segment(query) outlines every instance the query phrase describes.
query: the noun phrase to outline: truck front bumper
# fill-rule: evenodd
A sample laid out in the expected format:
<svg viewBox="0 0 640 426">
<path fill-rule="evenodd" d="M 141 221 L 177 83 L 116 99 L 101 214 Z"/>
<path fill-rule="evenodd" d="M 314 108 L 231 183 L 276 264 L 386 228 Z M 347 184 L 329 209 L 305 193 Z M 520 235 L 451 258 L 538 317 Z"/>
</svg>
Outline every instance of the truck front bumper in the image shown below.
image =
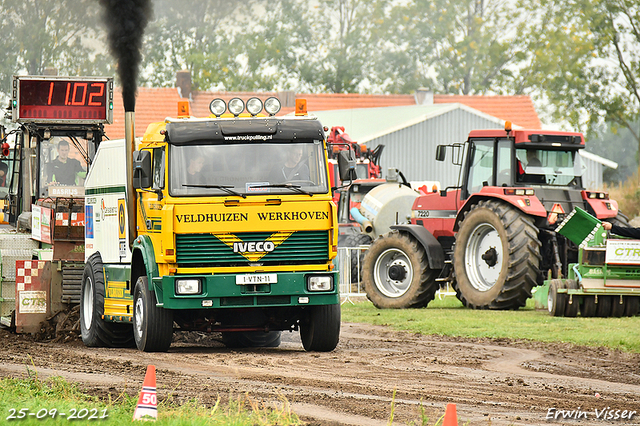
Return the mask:
<svg viewBox="0 0 640 426">
<path fill-rule="evenodd" d="M 294 306 L 326 305 L 339 303 L 338 272 L 282 272 L 270 273 L 242 274 L 186 275 L 166 276 L 154 278 L 153 283 L 159 305 L 166 309 L 196 309 L 229 308 L 271 307 Z M 197 289 L 195 294 L 179 294 L 178 280 L 198 281 L 191 287 Z M 322 277 L 327 277 L 330 282 L 330 289 L 312 290 L 313 286 L 310 282 L 313 276 L 316 281 L 327 282 Z"/>
</svg>

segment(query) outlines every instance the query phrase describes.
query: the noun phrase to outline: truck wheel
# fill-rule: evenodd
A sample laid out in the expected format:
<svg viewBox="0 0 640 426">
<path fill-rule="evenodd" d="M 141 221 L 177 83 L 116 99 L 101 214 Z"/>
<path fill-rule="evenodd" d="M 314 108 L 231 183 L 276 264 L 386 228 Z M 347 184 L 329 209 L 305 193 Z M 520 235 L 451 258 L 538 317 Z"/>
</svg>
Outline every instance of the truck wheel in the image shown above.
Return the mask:
<svg viewBox="0 0 640 426">
<path fill-rule="evenodd" d="M 133 336 L 131 324 L 108 322 L 103 319 L 104 309 L 105 288 L 103 266 L 99 253 L 94 253 L 87 261 L 83 272 L 80 303 L 80 324 L 82 341 L 88 347 L 130 347 L 133 343 Z"/>
<path fill-rule="evenodd" d="M 611 296 L 612 300 L 612 304 L 611 317 L 622 317 L 624 314 L 625 307 L 626 301 L 626 297 L 616 296 Z"/>
<path fill-rule="evenodd" d="M 350 252 L 351 274 L 351 282 L 356 283 L 360 282 L 362 278 L 362 271 L 365 251 L 360 251 L 358 248 L 362 245 L 370 245 L 372 241 L 371 237 L 365 234 L 358 234 L 356 235 L 349 235 L 344 239 L 343 246 L 346 247 L 353 248 Z"/>
<path fill-rule="evenodd" d="M 229 348 L 240 348 L 263 347 L 276 347 L 280 346 L 281 340 L 281 331 L 272 331 L 268 332 L 260 331 L 251 331 L 247 332 L 222 332 L 222 342 Z"/>
<path fill-rule="evenodd" d="M 565 310 L 565 317 L 576 317 L 579 311 L 579 304 L 580 298 L 574 295 L 570 297 L 568 295 L 566 299 Z M 571 290 L 575 290 L 579 289 L 578 283 L 574 280 L 567 280 L 565 283 L 567 289 Z"/>
<path fill-rule="evenodd" d="M 637 315 L 640 309 L 640 297 L 635 296 L 631 296 L 626 298 L 625 305 L 625 310 L 624 315 L 632 317 Z"/>
<path fill-rule="evenodd" d="M 169 348 L 171 344 L 173 332 L 173 314 L 170 310 L 166 310 L 156 306 L 156 294 L 148 289 L 148 277 L 144 275 L 139 277 L 136 283 L 134 294 L 134 302 L 133 323 L 135 343 L 138 349 L 147 352 L 166 352 Z"/>
<path fill-rule="evenodd" d="M 552 279 L 549 284 L 548 301 L 548 309 L 551 316 L 564 316 L 565 312 L 566 304 L 566 295 L 563 293 L 558 293 L 559 289 L 565 288 L 565 285 L 563 281 L 559 279 Z"/>
<path fill-rule="evenodd" d="M 332 305 L 311 306 L 306 309 L 308 313 L 307 316 L 300 325 L 300 334 L 304 349 L 308 351 L 328 352 L 334 350 L 338 343 L 340 331 L 341 313 L 339 303 Z"/>
<path fill-rule="evenodd" d="M 595 296 L 585 296 L 581 305 L 580 306 L 580 310 L 581 316 L 586 317 L 593 317 L 596 315 L 596 311 L 597 307 L 595 301 Z"/>
<path fill-rule="evenodd" d="M 404 233 L 394 230 L 380 237 L 373 242 L 365 254 L 363 264 L 363 281 L 365 290 L 369 299 L 376 307 L 381 309 L 390 308 L 400 309 L 405 308 L 421 308 L 427 306 L 434 298 L 439 286 L 435 280 L 441 271 L 429 269 L 428 260 L 424 249 L 418 241 Z"/>
<path fill-rule="evenodd" d="M 540 251 L 541 244 L 538 238 L 538 230 L 529 218 L 514 207 L 495 200 L 484 200 L 471 207 L 465 217 L 456 236 L 453 259 L 455 275 L 457 279 L 454 285 L 458 297 L 466 307 L 477 309 L 517 309 L 525 305 L 527 299 L 531 297 L 531 290 L 537 283 L 541 258 Z"/>
</svg>

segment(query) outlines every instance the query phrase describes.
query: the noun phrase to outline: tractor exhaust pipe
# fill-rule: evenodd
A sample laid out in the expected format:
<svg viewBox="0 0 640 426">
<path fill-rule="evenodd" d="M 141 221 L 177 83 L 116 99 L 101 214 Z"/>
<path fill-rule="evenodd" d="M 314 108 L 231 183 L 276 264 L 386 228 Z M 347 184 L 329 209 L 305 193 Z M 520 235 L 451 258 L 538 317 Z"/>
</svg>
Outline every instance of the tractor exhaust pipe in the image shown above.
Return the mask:
<svg viewBox="0 0 640 426">
<path fill-rule="evenodd" d="M 136 193 L 133 186 L 133 153 L 135 149 L 135 111 L 125 111 L 125 144 L 126 158 L 125 162 L 126 174 L 126 188 L 127 210 L 127 216 L 129 227 L 129 244 L 131 248 L 137 233 L 136 218 Z"/>
</svg>

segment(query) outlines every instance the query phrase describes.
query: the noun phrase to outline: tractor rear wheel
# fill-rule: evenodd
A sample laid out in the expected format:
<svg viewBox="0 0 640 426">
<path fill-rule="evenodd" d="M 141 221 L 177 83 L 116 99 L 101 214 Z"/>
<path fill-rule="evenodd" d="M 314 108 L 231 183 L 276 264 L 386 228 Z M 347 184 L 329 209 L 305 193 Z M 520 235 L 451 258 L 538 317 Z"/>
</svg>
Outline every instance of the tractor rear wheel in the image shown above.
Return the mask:
<svg viewBox="0 0 640 426">
<path fill-rule="evenodd" d="M 565 283 L 559 279 L 555 279 L 550 282 L 549 286 L 548 299 L 548 309 L 551 316 L 565 316 L 566 300 L 566 294 L 557 292 L 560 289 L 565 288 Z"/>
<path fill-rule="evenodd" d="M 566 299 L 565 310 L 565 317 L 577 317 L 579 310 L 579 304 L 580 298 L 574 295 L 568 295 Z M 569 279 L 565 283 L 567 290 L 578 290 L 580 285 L 574 280 Z"/>
<path fill-rule="evenodd" d="M 365 254 L 363 265 L 363 282 L 367 296 L 376 307 L 383 309 L 422 308 L 432 301 L 439 286 L 435 280 L 441 271 L 429 268 L 426 252 L 420 243 L 415 239 L 407 234 L 394 230 L 375 240 Z"/>
<path fill-rule="evenodd" d="M 482 200 L 467 212 L 456 236 L 453 260 L 456 279 L 454 286 L 458 297 L 466 307 L 477 309 L 517 309 L 525 305 L 527 299 L 531 297 L 531 289 L 537 285 L 541 260 L 540 249 L 541 244 L 538 238 L 538 229 L 526 215 L 512 206 L 496 200 Z"/>
</svg>

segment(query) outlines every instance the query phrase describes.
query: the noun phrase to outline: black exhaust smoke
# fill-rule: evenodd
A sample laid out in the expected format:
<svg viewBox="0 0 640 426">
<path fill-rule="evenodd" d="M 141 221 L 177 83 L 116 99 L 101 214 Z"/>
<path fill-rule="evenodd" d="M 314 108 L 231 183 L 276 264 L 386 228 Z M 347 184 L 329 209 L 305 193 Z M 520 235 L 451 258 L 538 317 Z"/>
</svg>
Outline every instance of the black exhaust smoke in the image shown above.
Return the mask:
<svg viewBox="0 0 640 426">
<path fill-rule="evenodd" d="M 142 55 L 141 51 L 144 31 L 151 16 L 152 10 L 151 0 L 99 0 L 104 9 L 105 22 L 107 26 L 110 51 L 116 60 L 118 74 L 122 88 L 123 101 L 125 111 L 135 111 L 135 99 L 137 88 L 137 79 Z"/>
</svg>

